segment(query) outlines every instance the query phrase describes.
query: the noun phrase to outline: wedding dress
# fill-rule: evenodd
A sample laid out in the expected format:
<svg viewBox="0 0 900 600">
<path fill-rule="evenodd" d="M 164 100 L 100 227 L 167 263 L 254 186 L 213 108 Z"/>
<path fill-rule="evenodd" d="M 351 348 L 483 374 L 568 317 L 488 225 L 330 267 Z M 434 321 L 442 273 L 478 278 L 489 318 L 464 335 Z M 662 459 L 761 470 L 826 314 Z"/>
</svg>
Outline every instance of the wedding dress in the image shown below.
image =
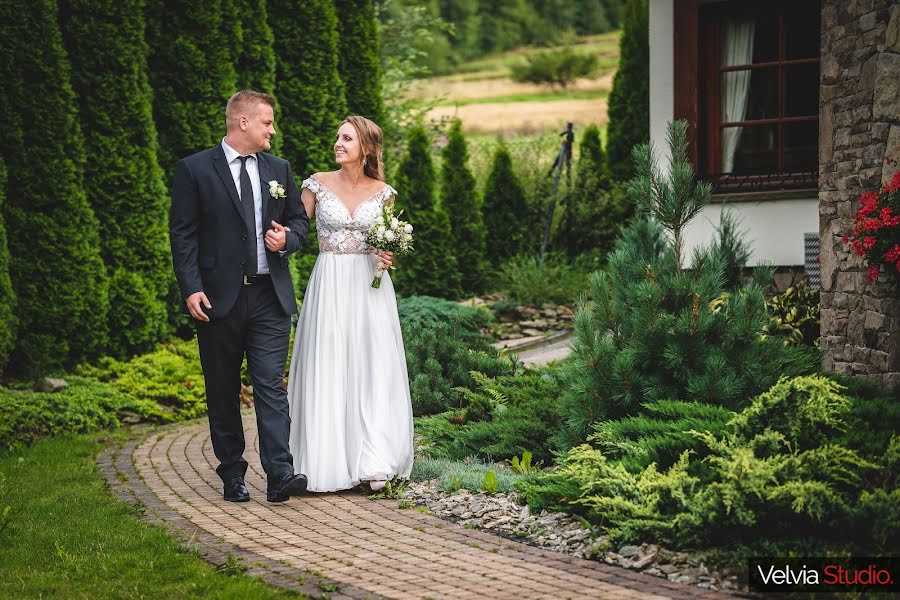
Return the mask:
<svg viewBox="0 0 900 600">
<path fill-rule="evenodd" d="M 312 176 L 301 184 L 316 195 L 316 222 L 320 252 L 314 265 L 301 308 L 289 373 L 288 394 L 291 418 L 290 447 L 297 472 L 307 475 L 309 491 L 328 492 L 351 488 L 363 481 L 408 477 L 413 464 L 413 423 L 406 362 L 394 290 L 388 273 L 384 274 L 380 289 L 371 288 L 377 259 L 364 240 L 369 228 L 396 191 L 388 185 L 358 205 L 352 215 L 340 198 Z"/>
</svg>

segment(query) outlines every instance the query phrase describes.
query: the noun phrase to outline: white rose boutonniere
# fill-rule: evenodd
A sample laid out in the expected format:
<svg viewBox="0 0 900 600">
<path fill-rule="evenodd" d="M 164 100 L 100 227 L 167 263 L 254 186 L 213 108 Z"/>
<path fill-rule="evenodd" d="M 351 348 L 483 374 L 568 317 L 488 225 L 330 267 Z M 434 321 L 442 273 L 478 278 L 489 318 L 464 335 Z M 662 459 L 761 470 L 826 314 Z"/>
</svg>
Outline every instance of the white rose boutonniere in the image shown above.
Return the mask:
<svg viewBox="0 0 900 600">
<path fill-rule="evenodd" d="M 286 196 L 284 187 L 276 180 L 272 180 L 268 182 L 270 196 L 277 199 L 282 198 Z"/>
</svg>

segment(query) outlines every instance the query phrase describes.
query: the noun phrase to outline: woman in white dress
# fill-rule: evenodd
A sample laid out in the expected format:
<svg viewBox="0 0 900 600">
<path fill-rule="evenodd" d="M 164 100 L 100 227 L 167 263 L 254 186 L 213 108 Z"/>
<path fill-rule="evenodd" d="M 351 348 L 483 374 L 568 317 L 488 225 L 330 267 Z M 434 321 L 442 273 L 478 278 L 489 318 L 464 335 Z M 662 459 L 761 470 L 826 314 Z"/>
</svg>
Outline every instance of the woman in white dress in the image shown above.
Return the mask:
<svg viewBox="0 0 900 600">
<path fill-rule="evenodd" d="M 299 318 L 289 374 L 288 393 L 291 416 L 290 447 L 297 471 L 308 476 L 308 491 L 325 492 L 349 489 L 366 480 L 376 492 L 395 476 L 409 477 L 413 461 L 413 420 L 404 350 L 393 285 L 387 272 L 379 289 L 370 287 L 376 267 L 390 267 L 393 254 L 372 250 L 364 241 L 368 231 L 386 203 L 394 202 L 395 190 L 383 181 L 382 131 L 374 122 L 359 116 L 350 116 L 341 123 L 334 146 L 335 160 L 340 166 L 338 171 L 317 173 L 303 182 L 301 198 L 311 219 L 315 213 L 320 251 L 308 283 Z"/>
</svg>

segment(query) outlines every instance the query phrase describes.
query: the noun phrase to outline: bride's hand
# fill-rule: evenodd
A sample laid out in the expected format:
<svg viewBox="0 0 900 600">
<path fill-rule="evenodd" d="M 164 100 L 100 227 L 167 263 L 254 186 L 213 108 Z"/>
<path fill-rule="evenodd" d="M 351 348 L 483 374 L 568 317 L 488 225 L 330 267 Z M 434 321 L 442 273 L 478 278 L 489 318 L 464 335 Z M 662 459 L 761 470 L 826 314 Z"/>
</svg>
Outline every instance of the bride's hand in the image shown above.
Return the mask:
<svg viewBox="0 0 900 600">
<path fill-rule="evenodd" d="M 394 254 L 393 252 L 378 250 L 376 253 L 378 257 L 378 267 L 386 272 L 389 269 L 393 268 L 393 262 Z"/>
</svg>

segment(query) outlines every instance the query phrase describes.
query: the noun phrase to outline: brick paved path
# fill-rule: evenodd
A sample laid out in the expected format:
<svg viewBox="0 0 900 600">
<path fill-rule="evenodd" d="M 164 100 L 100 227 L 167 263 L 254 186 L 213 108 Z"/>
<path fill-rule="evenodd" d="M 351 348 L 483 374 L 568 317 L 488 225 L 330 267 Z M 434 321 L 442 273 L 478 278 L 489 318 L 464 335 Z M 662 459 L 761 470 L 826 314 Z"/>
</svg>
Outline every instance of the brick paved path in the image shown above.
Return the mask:
<svg viewBox="0 0 900 600">
<path fill-rule="evenodd" d="M 256 452 L 256 432 L 253 414 L 244 414 L 250 467 L 246 477 L 252 501 L 238 504 L 223 501 L 206 423 L 168 428 L 126 446 L 107 450 L 98 461 L 113 489 L 123 498 L 142 505 L 146 519 L 165 525 L 215 565 L 243 565 L 247 574 L 315 597 L 419 599 L 506 598 L 520 600 L 535 598 L 603 598 L 611 600 L 721 598 L 725 595 L 538 548 L 460 526 L 416 510 L 399 508 L 397 500 L 373 500 L 355 492 L 307 495 L 277 505 L 265 502 L 265 483 Z"/>
</svg>

